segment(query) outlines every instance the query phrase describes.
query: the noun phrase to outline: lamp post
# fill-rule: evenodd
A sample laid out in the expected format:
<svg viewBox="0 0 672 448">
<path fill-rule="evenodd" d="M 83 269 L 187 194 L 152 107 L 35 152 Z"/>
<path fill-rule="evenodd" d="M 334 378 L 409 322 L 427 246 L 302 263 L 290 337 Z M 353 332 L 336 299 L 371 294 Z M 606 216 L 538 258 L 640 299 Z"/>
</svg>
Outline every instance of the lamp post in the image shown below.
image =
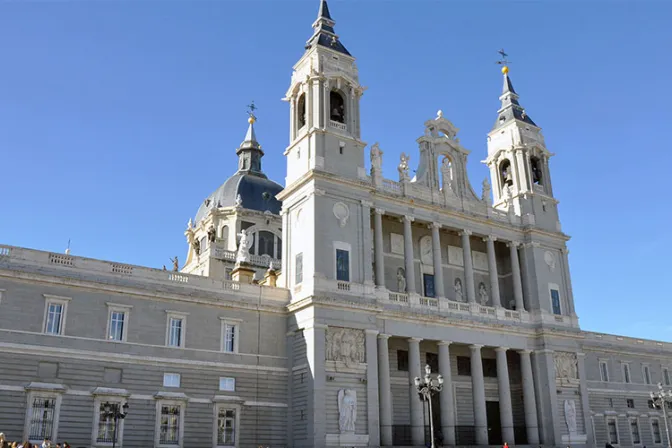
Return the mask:
<svg viewBox="0 0 672 448">
<path fill-rule="evenodd" d="M 430 428 L 431 448 L 436 448 L 435 442 L 433 416 L 432 404 L 431 397 L 441 392 L 444 380 L 440 373 L 434 381 L 431 377 L 431 369 L 429 365 L 426 365 L 424 378 L 416 377 L 414 379 L 415 386 L 422 399 L 428 401 L 429 405 Z"/>
<path fill-rule="evenodd" d="M 112 448 L 116 448 L 116 439 L 117 437 L 118 423 L 121 418 L 123 420 L 127 416 L 129 407 L 128 403 L 124 403 L 121 407 L 121 412 L 118 403 L 117 405 L 106 402 L 103 406 L 103 415 L 106 419 L 110 418 L 114 420 L 114 428 L 112 436 Z"/>
<path fill-rule="evenodd" d="M 658 407 L 662 409 L 665 425 L 665 427 L 668 444 L 667 443 L 668 448 L 671 448 L 669 427 L 668 422 L 666 409 L 668 403 L 672 402 L 672 390 L 663 390 L 662 384 L 658 382 L 658 391 L 654 392 L 650 392 L 650 398 L 652 399 L 654 407 Z"/>
</svg>

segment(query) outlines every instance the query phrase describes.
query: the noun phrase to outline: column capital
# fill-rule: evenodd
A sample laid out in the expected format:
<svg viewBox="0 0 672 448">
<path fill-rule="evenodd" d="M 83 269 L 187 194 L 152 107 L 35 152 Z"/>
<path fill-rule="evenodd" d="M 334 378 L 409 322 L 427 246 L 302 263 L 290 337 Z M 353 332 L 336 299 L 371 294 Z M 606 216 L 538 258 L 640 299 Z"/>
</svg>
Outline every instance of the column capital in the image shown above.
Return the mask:
<svg viewBox="0 0 672 448">
<path fill-rule="evenodd" d="M 568 255 L 570 252 L 570 250 L 568 248 L 564 247 L 560 249 L 562 250 L 561 251 L 564 255 Z"/>
<path fill-rule="evenodd" d="M 514 241 L 511 241 L 506 244 L 508 248 L 514 247 L 512 248 L 517 248 L 521 243 L 518 241 L 512 240 Z"/>
<path fill-rule="evenodd" d="M 522 350 L 517 350 L 518 353 L 522 355 L 530 355 L 532 352 L 532 350 L 528 349 L 520 349 Z"/>
<path fill-rule="evenodd" d="M 423 340 L 422 338 L 410 337 L 409 339 L 408 337 L 408 342 L 419 343 Z"/>
<path fill-rule="evenodd" d="M 365 329 L 365 333 L 367 334 L 378 335 L 379 333 L 379 331 L 374 329 Z"/>
<path fill-rule="evenodd" d="M 487 235 L 487 236 L 483 238 L 484 243 L 485 242 L 492 241 L 492 242 L 497 241 L 497 237 L 493 235 Z"/>
<path fill-rule="evenodd" d="M 470 230 L 465 229 L 459 232 L 460 237 L 461 236 L 465 235 L 470 236 L 472 235 L 472 231 Z"/>
<path fill-rule="evenodd" d="M 429 230 L 430 229 L 441 229 L 442 227 L 441 223 L 433 222 L 428 225 Z"/>
<path fill-rule="evenodd" d="M 472 351 L 480 350 L 479 351 L 483 348 L 483 345 L 481 344 L 473 344 L 469 345 L 469 347 Z"/>
<path fill-rule="evenodd" d="M 360 201 L 360 202 L 362 206 L 371 207 L 373 206 L 373 203 L 369 201 L 363 200 Z"/>
<path fill-rule="evenodd" d="M 386 340 L 390 338 L 392 336 L 388 334 L 379 333 L 378 335 L 378 339 L 382 339 Z"/>
<path fill-rule="evenodd" d="M 385 214 L 385 210 L 381 208 L 377 208 L 379 207 L 375 208 L 375 213 L 379 215 L 381 215 Z"/>
<path fill-rule="evenodd" d="M 510 349 L 507 347 L 503 347 L 497 346 L 499 347 L 495 347 L 495 352 L 502 352 L 506 353 L 505 352 Z"/>
<path fill-rule="evenodd" d="M 404 215 L 403 220 L 409 222 L 414 222 L 415 220 L 415 218 L 409 215 Z"/>
<path fill-rule="evenodd" d="M 452 343 L 452 341 L 440 341 L 436 344 L 439 346 L 450 346 Z"/>
</svg>

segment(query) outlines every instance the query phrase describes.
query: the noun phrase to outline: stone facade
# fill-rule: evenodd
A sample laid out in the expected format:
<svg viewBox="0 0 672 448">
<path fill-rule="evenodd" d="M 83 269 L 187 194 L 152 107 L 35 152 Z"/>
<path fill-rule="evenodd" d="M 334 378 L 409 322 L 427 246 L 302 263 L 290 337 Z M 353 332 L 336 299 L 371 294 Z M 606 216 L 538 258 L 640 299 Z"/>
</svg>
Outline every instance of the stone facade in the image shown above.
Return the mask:
<svg viewBox="0 0 672 448">
<path fill-rule="evenodd" d="M 79 446 L 110 447 L 113 425 L 101 411 L 101 405 L 129 403 L 129 414 L 117 429 L 117 447 L 251 447 L 425 446 L 430 413 L 413 386 L 426 364 L 444 377 L 444 389 L 431 403 L 439 445 L 604 446 L 663 446 L 668 442 L 663 410 L 651 407 L 648 396 L 658 382 L 671 386 L 672 344 L 581 331 L 575 311 L 566 244 L 551 184 L 548 150 L 540 130 L 526 113 L 505 69 L 502 105 L 488 139 L 487 164 L 492 175 L 477 196 L 465 172 L 469 151 L 459 144 L 458 130 L 441 112 L 423 124 L 414 178 L 409 176 L 410 155 L 396 162 L 399 180 L 383 178 L 384 148 L 371 144 L 369 171 L 364 161 L 366 144 L 360 138 L 359 101 L 364 91 L 354 59 L 338 39 L 326 2 L 322 2 L 314 33 L 294 71 L 286 97 L 290 111 L 290 143 L 286 150 L 287 174 L 280 215 L 245 208 L 246 197 L 232 204 L 215 204 L 187 227 L 189 253 L 181 273 L 0 245 L 0 430 L 11 439 L 40 439 L 44 435 Z M 251 245 L 249 263 L 236 263 L 237 237 L 242 230 L 273 235 L 265 244 L 265 258 Z M 255 140 L 252 118 L 243 148 L 262 149 Z M 282 263 L 280 276 L 267 266 L 272 258 Z"/>
</svg>

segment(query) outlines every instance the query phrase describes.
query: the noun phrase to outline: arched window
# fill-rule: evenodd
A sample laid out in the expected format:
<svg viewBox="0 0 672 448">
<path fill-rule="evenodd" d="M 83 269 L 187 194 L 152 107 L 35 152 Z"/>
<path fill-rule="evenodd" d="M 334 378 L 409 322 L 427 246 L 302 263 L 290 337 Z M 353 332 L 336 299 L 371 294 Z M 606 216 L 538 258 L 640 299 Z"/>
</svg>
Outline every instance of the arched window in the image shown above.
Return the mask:
<svg viewBox="0 0 672 448">
<path fill-rule="evenodd" d="M 503 187 L 513 185 L 513 179 L 511 165 L 509 159 L 504 159 L 500 164 L 500 172 L 501 184 Z"/>
<path fill-rule="evenodd" d="M 297 104 L 297 125 L 298 123 L 297 129 L 301 129 L 306 123 L 306 110 L 305 93 L 302 93 L 299 97 Z"/>
<path fill-rule="evenodd" d="M 274 240 L 275 236 L 271 232 L 265 231 L 258 231 L 258 255 L 268 255 L 272 258 L 274 255 Z"/>
<path fill-rule="evenodd" d="M 337 91 L 333 90 L 330 93 L 330 117 L 331 121 L 339 122 L 345 124 L 345 105 L 343 96 Z"/>
<path fill-rule="evenodd" d="M 541 160 L 537 157 L 531 157 L 530 164 L 532 179 L 533 184 L 543 185 L 542 178 Z"/>
<path fill-rule="evenodd" d="M 282 240 L 281 238 L 277 238 L 277 253 L 275 258 L 280 259 L 282 259 Z"/>
<path fill-rule="evenodd" d="M 221 229 L 220 234 L 220 238 L 223 243 L 224 248 L 228 250 L 228 233 L 229 231 L 228 226 L 224 225 Z"/>
</svg>

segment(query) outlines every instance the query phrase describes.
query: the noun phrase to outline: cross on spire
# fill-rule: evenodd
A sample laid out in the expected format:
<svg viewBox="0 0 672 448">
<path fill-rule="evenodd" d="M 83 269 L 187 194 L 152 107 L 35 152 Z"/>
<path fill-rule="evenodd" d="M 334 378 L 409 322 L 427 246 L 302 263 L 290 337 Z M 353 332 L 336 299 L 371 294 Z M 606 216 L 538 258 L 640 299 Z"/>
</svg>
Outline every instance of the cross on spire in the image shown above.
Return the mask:
<svg viewBox="0 0 672 448">
<path fill-rule="evenodd" d="M 506 66 L 511 62 L 506 58 L 508 58 L 508 54 L 503 50 L 505 49 L 501 49 L 497 52 L 500 56 L 500 60 L 496 61 L 497 64 Z"/>
<path fill-rule="evenodd" d="M 254 104 L 254 100 L 250 103 L 252 104 L 247 105 L 247 111 L 249 118 L 255 120 L 256 122 L 256 117 L 254 111 L 258 109 L 258 107 Z"/>
</svg>

